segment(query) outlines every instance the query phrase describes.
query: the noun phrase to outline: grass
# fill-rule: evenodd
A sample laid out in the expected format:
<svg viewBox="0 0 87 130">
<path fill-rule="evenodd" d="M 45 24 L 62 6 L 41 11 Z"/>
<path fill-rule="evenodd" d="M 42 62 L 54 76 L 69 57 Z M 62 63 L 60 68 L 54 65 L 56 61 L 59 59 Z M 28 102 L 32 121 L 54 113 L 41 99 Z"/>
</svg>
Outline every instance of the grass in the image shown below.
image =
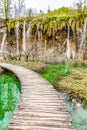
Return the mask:
<svg viewBox="0 0 87 130">
<path fill-rule="evenodd" d="M 70 67 L 67 65 L 61 64 L 57 64 L 59 65 L 48 65 L 48 67 L 41 73 L 39 74 L 41 74 L 43 78 L 47 79 L 51 84 L 56 85 L 54 84 L 58 81 L 64 76 L 68 75 L 71 68 L 72 67 Z"/>
<path fill-rule="evenodd" d="M 44 71 L 39 74 L 41 74 L 43 78 L 47 79 L 56 89 L 60 92 L 68 93 L 69 95 L 72 99 L 76 99 L 77 101 L 81 103 L 86 107 L 87 105 L 87 68 L 85 67 L 81 67 L 77 65 L 78 66 L 74 65 L 76 66 L 68 66 L 63 64 L 59 64 L 57 65 L 48 65 L 48 66 Z"/>
<path fill-rule="evenodd" d="M 87 68 L 84 68 L 80 67 L 78 68 L 74 68 L 69 75 L 70 76 L 65 77 L 67 78 L 63 77 L 60 81 L 55 82 L 57 83 L 55 84 L 58 90 L 64 92 L 68 93 L 70 96 L 78 101 L 79 101 L 85 106 L 87 106 Z"/>
</svg>

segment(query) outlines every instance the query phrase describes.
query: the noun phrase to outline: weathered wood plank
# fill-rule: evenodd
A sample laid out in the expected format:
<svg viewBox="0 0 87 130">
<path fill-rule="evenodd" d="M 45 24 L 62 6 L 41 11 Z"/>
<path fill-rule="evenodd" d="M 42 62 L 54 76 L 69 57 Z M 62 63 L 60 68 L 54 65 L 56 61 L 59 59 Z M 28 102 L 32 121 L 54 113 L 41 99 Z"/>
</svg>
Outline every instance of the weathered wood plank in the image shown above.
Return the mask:
<svg viewBox="0 0 87 130">
<path fill-rule="evenodd" d="M 0 66 L 5 68 L 15 73 L 19 79 L 21 83 L 22 89 L 21 97 L 21 101 L 10 123 L 9 130 L 74 130 L 74 128 L 72 126 L 70 116 L 65 104 L 64 104 L 62 99 L 59 96 L 58 92 L 54 89 L 52 85 L 36 73 L 30 70 L 26 69 L 25 68 L 9 64 L 1 63 L 0 62 Z"/>
</svg>

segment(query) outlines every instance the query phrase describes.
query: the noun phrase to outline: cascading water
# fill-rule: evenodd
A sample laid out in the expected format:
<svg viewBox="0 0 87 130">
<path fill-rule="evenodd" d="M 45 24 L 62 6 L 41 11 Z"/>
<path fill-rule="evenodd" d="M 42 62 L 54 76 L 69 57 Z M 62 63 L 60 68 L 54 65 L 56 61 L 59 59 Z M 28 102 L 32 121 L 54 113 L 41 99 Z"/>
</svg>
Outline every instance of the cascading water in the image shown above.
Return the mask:
<svg viewBox="0 0 87 130">
<path fill-rule="evenodd" d="M 53 27 L 53 39 L 52 37 L 53 43 L 53 47 L 55 43 L 55 31 Z"/>
<path fill-rule="evenodd" d="M 65 75 L 67 73 L 69 65 L 70 55 L 71 54 L 70 47 L 70 28 L 68 23 L 68 30 L 67 43 L 67 47 L 66 54 L 67 58 L 66 62 Z"/>
<path fill-rule="evenodd" d="M 32 24 L 30 21 L 29 26 L 27 32 L 27 36 L 30 37 L 30 31 Z"/>
<path fill-rule="evenodd" d="M 41 33 L 39 29 L 38 32 L 38 41 L 41 40 Z"/>
<path fill-rule="evenodd" d="M 70 59 L 70 38 L 69 40 L 70 34 L 70 29 L 68 24 L 68 31 L 67 44 L 67 50 L 66 54 L 68 59 Z"/>
<path fill-rule="evenodd" d="M 22 49 L 24 55 L 26 52 L 26 24 L 24 20 L 23 29 L 23 44 Z"/>
<path fill-rule="evenodd" d="M 19 51 L 19 21 L 16 26 L 15 32 L 16 34 L 16 39 L 17 51 L 18 56 L 20 52 Z"/>
<path fill-rule="evenodd" d="M 45 40 L 44 52 L 45 53 L 46 53 L 47 45 L 47 40 Z"/>
<path fill-rule="evenodd" d="M 72 52 L 72 58 L 75 59 L 75 53 L 73 49 Z"/>
<path fill-rule="evenodd" d="M 84 44 L 85 46 L 84 42 L 86 38 L 85 36 L 86 32 L 87 24 L 87 18 L 86 18 L 83 28 L 82 34 L 82 38 L 79 51 L 79 59 L 81 59 L 81 55 L 83 48 Z"/>
<path fill-rule="evenodd" d="M 30 44 L 30 39 L 31 33 L 30 35 L 32 23 L 30 21 L 29 26 L 27 32 L 27 46 L 28 44 L 27 50 L 30 50 L 30 45 L 29 42 Z"/>
<path fill-rule="evenodd" d="M 3 53 L 4 51 L 5 42 L 7 34 L 5 32 L 2 40 L 1 47 L 1 48 L 0 52 Z"/>
<path fill-rule="evenodd" d="M 40 41 L 41 39 L 41 31 L 39 25 L 37 25 L 37 40 Z"/>
<path fill-rule="evenodd" d="M 44 47 L 44 61 L 45 61 L 47 48 L 47 40 L 45 40 Z"/>
</svg>

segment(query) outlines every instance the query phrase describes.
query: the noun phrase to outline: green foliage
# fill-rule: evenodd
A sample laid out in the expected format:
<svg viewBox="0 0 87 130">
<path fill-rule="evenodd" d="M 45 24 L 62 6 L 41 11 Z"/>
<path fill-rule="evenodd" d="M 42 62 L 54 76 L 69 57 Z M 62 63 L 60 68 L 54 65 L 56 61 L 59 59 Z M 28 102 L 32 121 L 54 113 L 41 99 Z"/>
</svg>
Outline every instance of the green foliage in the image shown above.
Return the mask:
<svg viewBox="0 0 87 130">
<path fill-rule="evenodd" d="M 56 81 L 60 79 L 62 76 L 66 76 L 69 72 L 69 69 L 71 68 L 67 68 L 67 65 L 59 64 L 57 65 L 48 65 L 48 67 L 41 73 L 42 77 L 46 78 L 48 81 L 54 85 Z"/>
<path fill-rule="evenodd" d="M 74 11 L 70 8 L 64 7 L 62 7 L 56 10 L 52 11 L 51 11 L 47 14 L 46 15 L 56 16 L 61 15 L 68 15 L 72 13 L 70 12 Z"/>
<path fill-rule="evenodd" d="M 9 31 L 10 33 L 11 29 L 15 28 L 19 20 L 19 25 L 20 27 L 18 28 L 22 28 L 23 26 L 23 22 L 26 21 L 26 28 L 29 26 L 27 26 L 30 21 L 32 21 L 31 31 L 33 31 L 34 30 L 33 25 L 36 25 L 37 28 L 39 22 L 39 25 L 43 25 L 47 28 L 46 29 L 41 31 L 44 31 L 42 32 L 49 31 L 49 28 L 53 27 L 60 30 L 63 28 L 61 27 L 66 27 L 67 24 L 71 23 L 71 25 L 70 25 L 74 33 L 74 30 L 75 32 L 78 28 L 82 28 L 82 24 L 85 20 L 85 19 L 87 16 L 87 14 L 78 13 L 78 11 L 70 8 L 63 7 L 57 10 L 51 11 L 49 13 L 41 15 L 38 16 L 33 18 L 34 17 L 25 18 L 9 19 L 7 22 L 8 31 Z M 45 34 L 46 36 L 44 37 L 47 37 L 47 34 Z M 40 27 L 39 27 L 40 29 L 42 28 Z M 76 30 L 75 29 L 76 26 Z"/>
<path fill-rule="evenodd" d="M 11 73 L 6 73 L 8 74 L 4 74 L 0 75 L 0 129 L 2 130 L 3 128 L 3 122 L 4 124 L 3 119 L 7 122 L 5 123 L 6 125 L 6 129 L 12 116 L 14 111 L 15 111 L 17 107 L 20 100 L 20 90 L 21 92 L 20 85 L 21 87 L 19 80 Z M 7 115 L 6 117 L 6 113 L 8 113 Z"/>
<path fill-rule="evenodd" d="M 78 98 L 83 104 L 84 106 L 87 105 L 87 88 L 85 82 L 86 82 L 87 72 L 86 74 L 87 70 L 85 66 L 81 66 L 76 64 L 70 66 L 61 64 L 57 64 L 59 65 L 48 65 L 48 67 L 41 73 L 42 77 L 43 77 L 49 81 L 49 82 L 55 86 L 57 90 L 61 92 L 65 92 L 69 94 L 72 97 L 76 99 Z"/>
<path fill-rule="evenodd" d="M 8 19 L 10 15 L 11 11 L 12 0 L 0 0 L 0 15 L 6 19 Z"/>
<path fill-rule="evenodd" d="M 20 91 L 20 83 L 17 78 L 11 75 L 12 76 L 8 75 L 2 74 L 4 75 L 0 75 L 0 111 L 6 112 L 7 111 L 14 111 L 16 107 L 16 103 L 19 102 L 17 98 L 18 98 L 20 97 L 16 97 L 20 95 L 16 95 L 16 92 L 19 91 Z"/>
<path fill-rule="evenodd" d="M 16 19 L 11 19 L 7 20 L 6 24 L 8 28 L 9 33 L 11 29 L 16 28 L 17 23 L 19 22 L 19 26 L 24 24 L 23 23 L 25 20 L 28 24 L 32 19 L 33 18 L 18 18 Z"/>
</svg>

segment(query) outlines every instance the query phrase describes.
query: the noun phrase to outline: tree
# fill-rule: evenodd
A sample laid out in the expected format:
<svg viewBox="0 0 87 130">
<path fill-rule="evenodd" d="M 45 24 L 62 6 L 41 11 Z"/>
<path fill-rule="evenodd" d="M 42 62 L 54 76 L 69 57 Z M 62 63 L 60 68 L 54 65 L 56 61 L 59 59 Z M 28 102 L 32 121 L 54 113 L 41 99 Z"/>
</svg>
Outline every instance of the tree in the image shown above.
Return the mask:
<svg viewBox="0 0 87 130">
<path fill-rule="evenodd" d="M 33 14 L 33 9 L 31 8 L 29 8 L 27 12 L 27 16 L 30 17 L 32 17 L 34 13 Z"/>
<path fill-rule="evenodd" d="M 1 16 L 4 16 L 6 20 L 7 19 L 10 17 L 10 12 L 11 8 L 12 0 L 0 0 L 0 10 Z"/>
<path fill-rule="evenodd" d="M 40 14 L 42 17 L 43 18 L 44 11 L 42 10 L 40 10 Z"/>
<path fill-rule="evenodd" d="M 50 6 L 48 6 L 47 13 L 51 12 L 50 11 Z"/>
<path fill-rule="evenodd" d="M 82 6 L 83 4 L 81 0 L 79 0 L 78 4 L 77 2 L 77 7 L 78 13 L 82 13 Z"/>
<path fill-rule="evenodd" d="M 83 10 L 85 14 L 86 12 L 87 4 L 87 0 L 84 0 L 83 6 Z"/>
<path fill-rule="evenodd" d="M 17 6 L 15 1 L 13 8 L 14 12 L 14 16 L 16 19 L 17 15 Z"/>
<path fill-rule="evenodd" d="M 24 5 L 25 0 L 16 0 L 18 1 L 15 0 L 13 6 L 14 4 L 13 8 L 15 9 L 13 9 L 15 13 L 15 15 L 14 13 L 16 19 L 18 17 L 19 18 L 25 14 L 25 3 Z"/>
<path fill-rule="evenodd" d="M 40 14 L 43 15 L 44 13 L 44 11 L 42 10 L 40 10 Z"/>
<path fill-rule="evenodd" d="M 23 12 L 24 4 L 24 0 L 18 0 L 18 17 L 21 17 L 21 15 Z"/>
<path fill-rule="evenodd" d="M 83 0 L 85 1 L 79 0 L 80 1 L 76 4 L 77 6 L 78 13 L 83 13 L 84 15 L 86 7 L 87 5 L 86 6 L 87 2 L 86 0 Z"/>
</svg>

